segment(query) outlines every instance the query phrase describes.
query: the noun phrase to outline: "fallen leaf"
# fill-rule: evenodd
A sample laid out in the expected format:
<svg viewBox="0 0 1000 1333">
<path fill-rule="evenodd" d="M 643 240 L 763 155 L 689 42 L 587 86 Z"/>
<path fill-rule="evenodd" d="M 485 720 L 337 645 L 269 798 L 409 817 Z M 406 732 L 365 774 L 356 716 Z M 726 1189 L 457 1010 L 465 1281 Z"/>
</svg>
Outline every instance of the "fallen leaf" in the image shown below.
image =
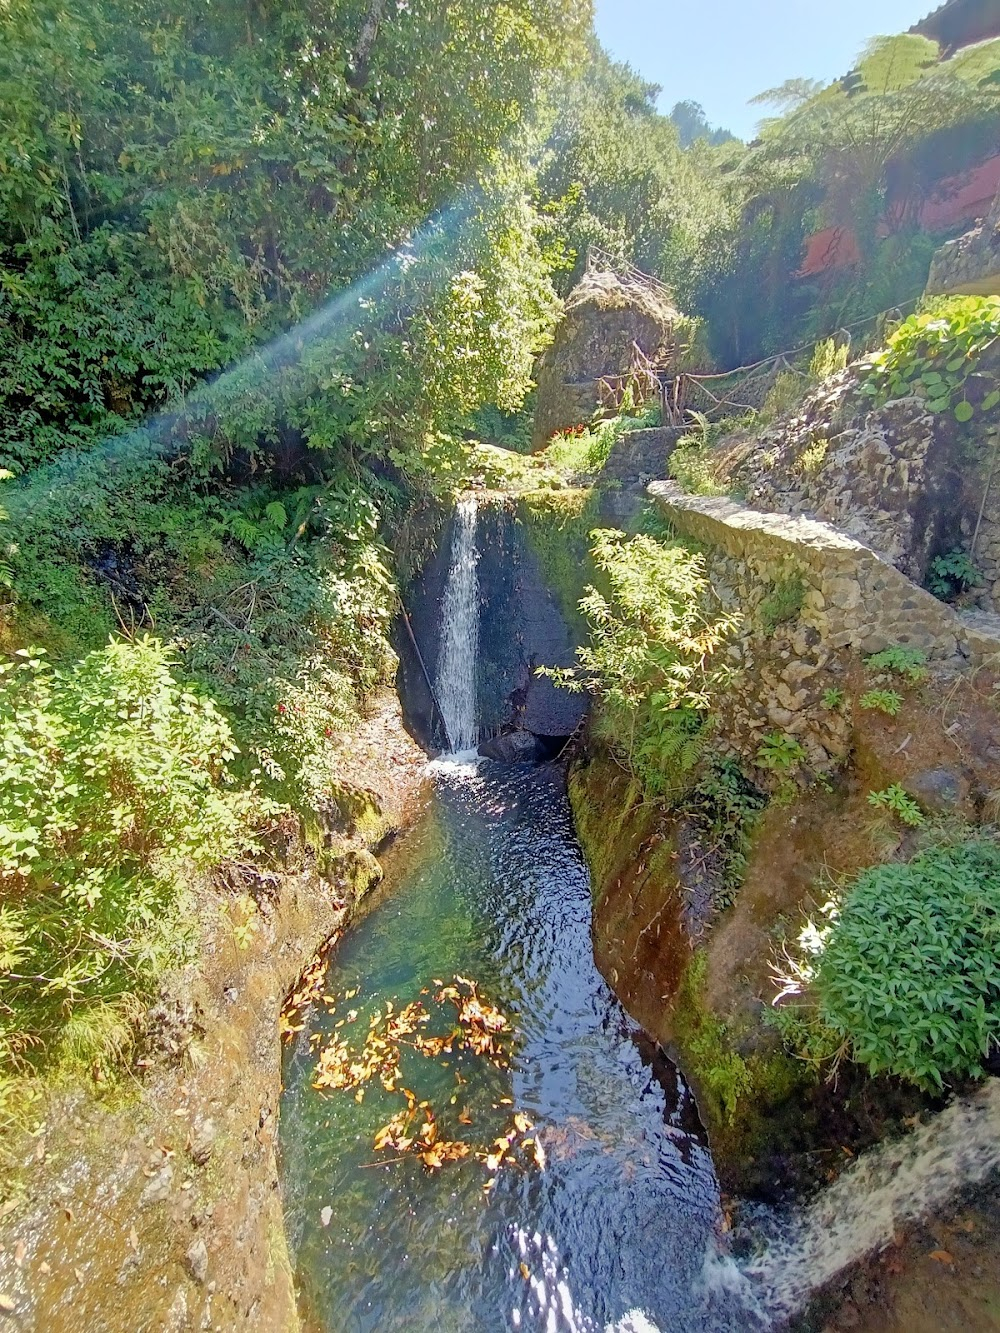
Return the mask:
<svg viewBox="0 0 1000 1333">
<path fill-rule="evenodd" d="M 530 1279 L 530 1271 L 526 1263 L 522 1261 L 519 1265 L 519 1270 L 522 1277 L 526 1280 Z"/>
<path fill-rule="evenodd" d="M 49 1275 L 52 1271 L 51 1265 L 47 1261 L 43 1261 L 39 1264 L 38 1269 L 39 1273 L 43 1275 Z"/>
<path fill-rule="evenodd" d="M 533 1127 L 532 1123 L 524 1113 L 519 1112 L 514 1115 L 514 1124 L 519 1133 L 523 1134 L 527 1132 Z"/>
<path fill-rule="evenodd" d="M 27 1247 L 24 1239 L 19 1239 L 16 1243 L 14 1249 L 14 1262 L 18 1268 L 22 1268 L 27 1252 Z"/>
<path fill-rule="evenodd" d="M 938 1262 L 944 1264 L 952 1265 L 954 1262 L 953 1256 L 947 1250 L 939 1249 L 931 1252 L 929 1257 Z"/>
<path fill-rule="evenodd" d="M 15 1301 L 5 1293 L 0 1292 L 0 1312 L 7 1313 L 12 1313 L 15 1309 Z"/>
<path fill-rule="evenodd" d="M 86 1276 L 82 1268 L 77 1267 L 73 1270 L 78 1283 L 83 1284 Z"/>
<path fill-rule="evenodd" d="M 321 1223 L 324 1228 L 329 1226 L 331 1221 L 333 1212 L 332 1207 L 328 1205 L 322 1208 L 320 1214 Z"/>
<path fill-rule="evenodd" d="M 128 1238 L 129 1244 L 134 1252 L 138 1252 L 139 1246 L 139 1241 L 136 1229 L 133 1225 L 130 1230 Z"/>
</svg>

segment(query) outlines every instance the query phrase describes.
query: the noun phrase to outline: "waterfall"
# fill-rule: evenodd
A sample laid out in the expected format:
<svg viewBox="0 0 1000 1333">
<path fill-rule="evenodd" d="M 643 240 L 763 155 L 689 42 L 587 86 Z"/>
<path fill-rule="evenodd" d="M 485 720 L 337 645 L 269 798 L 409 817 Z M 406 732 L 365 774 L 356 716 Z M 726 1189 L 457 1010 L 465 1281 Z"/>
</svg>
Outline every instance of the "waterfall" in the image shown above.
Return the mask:
<svg viewBox="0 0 1000 1333">
<path fill-rule="evenodd" d="M 453 753 L 474 749 L 478 742 L 477 693 L 477 674 L 479 627 L 479 583 L 477 569 L 478 554 L 476 544 L 477 502 L 474 496 L 459 500 L 456 510 L 451 549 L 451 560 L 442 606 L 442 636 L 438 659 L 436 684 L 440 709 L 448 732 L 447 740 Z"/>
<path fill-rule="evenodd" d="M 977 1092 L 960 1098 L 898 1141 L 883 1141 L 852 1164 L 835 1183 L 817 1196 L 771 1243 L 764 1255 L 744 1270 L 757 1285 L 768 1313 L 786 1319 L 804 1306 L 812 1293 L 846 1268 L 890 1242 L 896 1229 L 903 1223 L 942 1206 L 963 1187 L 980 1182 L 1000 1167 L 1000 1079 L 991 1078 Z"/>
</svg>

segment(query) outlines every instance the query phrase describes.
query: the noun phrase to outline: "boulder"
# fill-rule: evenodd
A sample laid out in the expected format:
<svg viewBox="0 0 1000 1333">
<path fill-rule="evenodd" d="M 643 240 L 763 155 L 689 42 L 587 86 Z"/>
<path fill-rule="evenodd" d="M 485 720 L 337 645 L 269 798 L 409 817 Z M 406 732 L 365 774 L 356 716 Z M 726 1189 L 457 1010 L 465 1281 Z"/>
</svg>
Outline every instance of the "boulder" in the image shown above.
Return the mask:
<svg viewBox="0 0 1000 1333">
<path fill-rule="evenodd" d="M 482 757 L 509 763 L 541 763 L 547 756 L 547 745 L 530 731 L 516 730 L 501 735 L 481 744 L 478 751 Z"/>
</svg>

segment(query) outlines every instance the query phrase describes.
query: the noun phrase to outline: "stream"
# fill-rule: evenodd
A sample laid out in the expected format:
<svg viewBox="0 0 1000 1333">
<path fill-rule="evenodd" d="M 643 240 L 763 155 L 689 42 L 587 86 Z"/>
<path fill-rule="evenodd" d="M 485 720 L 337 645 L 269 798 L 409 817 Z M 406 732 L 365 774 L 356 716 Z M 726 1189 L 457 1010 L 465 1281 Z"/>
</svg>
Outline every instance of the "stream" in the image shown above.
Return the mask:
<svg viewBox="0 0 1000 1333">
<path fill-rule="evenodd" d="M 316 1010 L 288 1062 L 282 1124 L 287 1199 L 304 1309 L 324 1331 L 648 1328 L 636 1313 L 663 1329 L 718 1330 L 753 1326 L 723 1279 L 729 1267 L 720 1254 L 718 1185 L 690 1095 L 674 1070 L 628 1018 L 592 962 L 589 877 L 573 832 L 561 768 L 508 766 L 482 761 L 436 765 L 433 796 L 421 821 L 388 855 L 385 900 L 339 945 L 327 980 L 330 991 L 349 992 L 360 1030 L 367 1015 L 390 999 L 397 1009 L 456 974 L 476 981 L 480 993 L 510 1015 L 515 1029 L 513 1063 L 507 1070 L 472 1054 L 444 1064 L 416 1056 L 403 1066 L 404 1081 L 467 1141 L 489 1146 L 517 1111 L 528 1117 L 546 1156 L 544 1169 L 520 1159 L 495 1173 L 496 1185 L 484 1195 L 490 1173 L 477 1156 L 429 1172 L 411 1155 L 379 1167 L 372 1137 L 403 1101 L 377 1084 L 359 1104 L 350 1091 L 325 1092 L 311 1087 L 318 1033 L 325 1041 L 344 1009 Z M 472 1124 L 455 1123 L 463 1110 Z"/>
<path fill-rule="evenodd" d="M 314 1007 L 287 1061 L 281 1125 L 287 1214 L 306 1319 L 327 1333 L 393 1331 L 672 1329 L 713 1331 L 749 1326 L 747 1311 L 724 1279 L 737 1273 L 723 1253 L 718 1185 L 691 1095 L 672 1066 L 628 1017 L 592 960 L 590 879 L 572 824 L 561 765 L 503 765 L 465 752 L 431 764 L 431 795 L 421 820 L 386 856 L 381 902 L 337 947 L 326 976 L 326 997 Z M 448 735 L 456 751 L 475 744 L 479 604 L 475 500 L 457 506 L 435 683 Z M 387 1034 L 392 1017 L 404 1016 L 388 1075 L 357 1080 L 368 1034 Z M 454 1011 L 471 996 L 502 1016 L 503 1030 L 473 1050 Z M 463 1155 L 453 1161 L 417 1156 L 420 1140 Z M 325 1058 L 348 1086 L 314 1087 Z M 438 1044 L 420 1050 L 428 1033 Z"/>
</svg>

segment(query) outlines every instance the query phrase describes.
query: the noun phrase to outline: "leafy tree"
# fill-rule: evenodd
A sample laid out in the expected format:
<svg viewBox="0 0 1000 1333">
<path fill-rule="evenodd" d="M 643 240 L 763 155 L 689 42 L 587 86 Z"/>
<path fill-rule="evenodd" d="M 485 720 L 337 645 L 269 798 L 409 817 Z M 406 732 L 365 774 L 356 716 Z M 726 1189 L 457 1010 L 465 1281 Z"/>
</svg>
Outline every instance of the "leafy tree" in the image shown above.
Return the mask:
<svg viewBox="0 0 1000 1333">
<path fill-rule="evenodd" d="M 677 129 L 680 145 L 686 149 L 698 140 L 705 140 L 714 146 L 731 141 L 735 138 L 729 131 L 721 128 L 712 129 L 708 122 L 704 109 L 699 103 L 689 100 L 676 102 L 668 117 Z"/>
<path fill-rule="evenodd" d="M 499 163 L 531 113 L 543 77 L 577 57 L 588 12 L 566 0 L 520 0 L 484 10 L 469 0 L 443 6 L 423 0 L 401 7 L 352 0 L 252 9 L 228 3 L 208 10 L 188 0 L 164 10 L 161 0 L 86 0 L 70 14 L 60 0 L 14 0 L 0 12 L 0 122 L 9 127 L 0 146 L 0 417 L 7 459 L 17 470 L 52 456 L 67 444 L 88 445 L 142 417 L 317 309 L 459 202 L 456 223 L 524 198 L 529 178 Z M 431 285 L 420 291 L 411 273 L 406 300 L 392 310 L 398 344 L 417 304 L 440 315 L 442 285 L 482 261 L 511 279 L 501 299 L 544 298 L 544 265 L 521 205 L 511 234 L 481 217 L 478 251 L 466 243 L 450 252 L 462 266 L 444 274 L 441 247 L 420 273 Z M 219 444 L 223 453 L 288 427 L 273 407 L 261 412 L 259 385 L 248 413 Z M 522 391 L 533 345 L 505 342 L 495 378 Z M 540 307 L 506 330 L 536 340 L 546 321 Z M 340 346 L 364 334 L 365 320 L 344 320 Z M 498 355 L 493 345 L 474 350 L 483 363 Z M 465 319 L 466 332 L 490 328 Z M 522 283 L 518 265 L 535 275 Z M 420 431 L 406 446 L 421 448 Z"/>
<path fill-rule="evenodd" d="M 688 266 L 711 222 L 711 170 L 703 159 L 682 151 L 675 124 L 655 110 L 659 88 L 642 80 L 629 67 L 612 62 L 595 41 L 583 74 L 560 87 L 553 99 L 552 126 L 540 158 L 539 187 L 554 232 L 571 265 L 562 285 L 567 289 L 581 269 L 588 245 L 597 244 L 616 257 L 671 280 Z"/>
</svg>

